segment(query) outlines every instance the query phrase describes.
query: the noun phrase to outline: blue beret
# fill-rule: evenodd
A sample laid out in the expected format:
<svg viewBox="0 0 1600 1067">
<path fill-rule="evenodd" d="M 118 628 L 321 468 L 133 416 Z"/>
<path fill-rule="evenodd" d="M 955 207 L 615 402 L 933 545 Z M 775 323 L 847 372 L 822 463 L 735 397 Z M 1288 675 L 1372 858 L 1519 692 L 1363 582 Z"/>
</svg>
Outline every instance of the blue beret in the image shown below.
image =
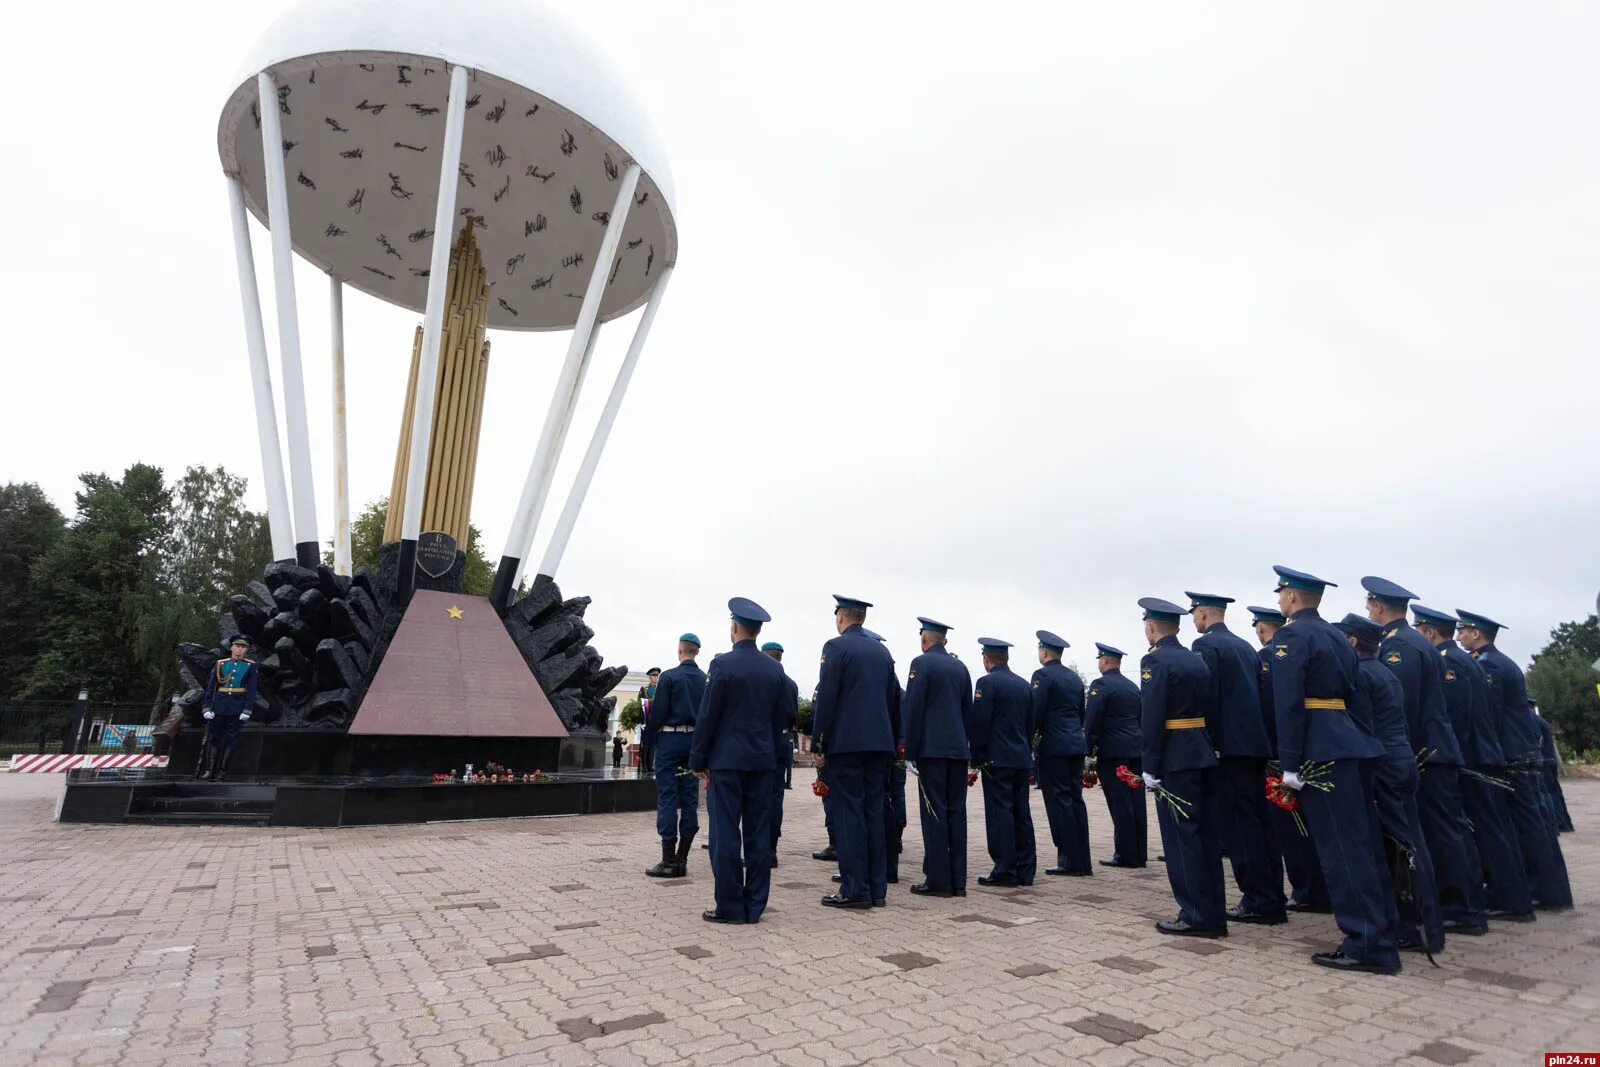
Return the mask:
<svg viewBox="0 0 1600 1067">
<path fill-rule="evenodd" d="M 701 642 L 697 635 L 691 632 L 685 632 L 679 636 L 679 641 L 693 644 L 697 647 L 701 647 Z"/>
<path fill-rule="evenodd" d="M 841 608 L 857 610 L 865 610 L 874 606 L 872 603 L 852 598 L 841 596 L 835 593 L 833 596 L 837 603 L 837 608 Z"/>
<path fill-rule="evenodd" d="M 763 623 L 771 621 L 771 616 L 758 604 L 748 598 L 740 597 L 733 597 L 728 603 L 728 609 L 735 620 L 744 623 Z"/>
<path fill-rule="evenodd" d="M 1402 604 L 1407 601 L 1417 599 L 1416 594 L 1393 582 L 1383 578 L 1374 576 L 1366 576 L 1361 579 L 1361 584 L 1371 597 L 1387 601 L 1394 601 Z"/>
<path fill-rule="evenodd" d="M 1337 583 L 1322 579 L 1308 573 L 1275 564 L 1273 568 L 1279 579 L 1277 590 L 1287 587 L 1321 594 L 1326 587 L 1337 587 Z"/>
<path fill-rule="evenodd" d="M 1061 651 L 1071 646 L 1066 640 L 1047 630 L 1040 630 L 1035 632 L 1039 645 Z"/>
<path fill-rule="evenodd" d="M 1286 622 L 1286 618 L 1278 609 L 1261 606 L 1248 606 L 1247 610 L 1252 613 L 1254 622 L 1260 622 L 1281 625 Z"/>
<path fill-rule="evenodd" d="M 919 616 L 917 619 L 921 629 L 944 634 L 951 628 L 948 625 L 929 618 Z"/>
<path fill-rule="evenodd" d="M 770 641 L 763 643 L 760 647 L 761 651 L 776 651 L 781 653 L 785 650 L 782 645 L 775 641 Z"/>
<path fill-rule="evenodd" d="M 1459 621 L 1453 616 L 1445 612 L 1418 604 L 1412 604 L 1411 609 L 1418 624 L 1433 624 L 1453 626 Z"/>
<path fill-rule="evenodd" d="M 1461 625 L 1472 627 L 1482 630 L 1493 632 L 1506 628 L 1501 624 L 1485 616 L 1463 610 L 1458 608 L 1456 613 Z"/>
<path fill-rule="evenodd" d="M 981 647 L 987 650 L 1003 650 L 1012 647 L 1012 643 L 999 638 L 987 637 L 981 637 L 977 640 Z"/>
<path fill-rule="evenodd" d="M 1382 639 L 1382 629 L 1378 624 L 1362 616 L 1348 613 L 1338 622 L 1333 625 L 1344 633 L 1367 643 L 1378 644 Z"/>
<path fill-rule="evenodd" d="M 1115 658 L 1121 658 L 1126 654 L 1121 650 L 1116 648 L 1096 641 L 1095 645 L 1100 655 Z"/>
<path fill-rule="evenodd" d="M 1144 610 L 1143 618 L 1148 620 L 1165 621 L 1178 621 L 1182 615 L 1188 614 L 1188 610 L 1164 599 L 1148 597 L 1138 600 L 1138 606 Z"/>
<path fill-rule="evenodd" d="M 867 628 L 863 627 L 861 632 L 865 635 L 878 642 L 883 643 L 885 642 L 885 638 L 881 635 Z"/>
<path fill-rule="evenodd" d="M 1233 598 L 1210 593 L 1201 593 L 1185 591 L 1185 595 L 1191 600 L 1191 607 L 1226 607 L 1226 605 L 1234 602 Z"/>
</svg>

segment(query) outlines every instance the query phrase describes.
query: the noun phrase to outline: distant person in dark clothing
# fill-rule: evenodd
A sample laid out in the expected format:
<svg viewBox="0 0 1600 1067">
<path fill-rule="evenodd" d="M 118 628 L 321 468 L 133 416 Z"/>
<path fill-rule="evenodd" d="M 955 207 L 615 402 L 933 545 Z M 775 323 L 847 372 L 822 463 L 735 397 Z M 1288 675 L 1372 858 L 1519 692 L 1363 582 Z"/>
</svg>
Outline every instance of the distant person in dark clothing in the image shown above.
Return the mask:
<svg viewBox="0 0 1600 1067">
<path fill-rule="evenodd" d="M 654 776 L 654 741 L 650 728 L 650 710 L 656 694 L 661 669 L 654 667 L 647 672 L 648 684 L 640 688 L 638 698 L 641 706 L 642 722 L 640 733 L 640 755 L 639 772 L 641 776 L 647 774 Z"/>
<path fill-rule="evenodd" d="M 620 768 L 622 760 L 625 744 L 622 736 L 619 730 L 614 736 L 612 740 L 612 745 L 613 769 Z"/>
</svg>

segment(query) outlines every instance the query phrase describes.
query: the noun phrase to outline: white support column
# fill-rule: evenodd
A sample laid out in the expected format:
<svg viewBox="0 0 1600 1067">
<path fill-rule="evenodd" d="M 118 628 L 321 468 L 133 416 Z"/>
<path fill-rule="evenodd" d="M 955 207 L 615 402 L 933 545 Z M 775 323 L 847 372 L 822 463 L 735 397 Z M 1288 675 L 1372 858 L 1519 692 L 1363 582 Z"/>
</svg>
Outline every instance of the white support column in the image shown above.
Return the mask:
<svg viewBox="0 0 1600 1067">
<path fill-rule="evenodd" d="M 508 536 L 506 545 L 489 599 L 501 612 L 508 606 L 524 559 L 531 551 L 538 524 L 577 400 L 598 314 L 641 172 L 637 163 L 630 163 L 621 179 L 613 207 L 569 343 L 569 349 L 548 408 L 547 415 Z"/>
<path fill-rule="evenodd" d="M 257 77 L 270 236 L 272 243 L 275 293 L 290 473 L 292 486 L 297 560 L 301 566 L 314 567 L 321 561 L 318 534 L 305 393 L 299 341 L 296 295 L 293 274 L 293 253 L 281 124 L 276 82 L 271 72 L 262 71 Z"/>
<path fill-rule="evenodd" d="M 405 500 L 403 505 L 398 590 L 402 602 L 408 601 L 415 584 L 416 545 L 420 529 L 435 398 L 438 356 L 448 278 L 450 247 L 452 243 L 469 70 L 460 64 L 452 68 L 446 111 L 445 135 L 440 158 L 440 175 L 422 339 L 413 411 Z"/>
<path fill-rule="evenodd" d="M 344 344 L 342 279 L 330 273 L 330 308 L 333 397 L 335 496 L 334 568 L 337 574 L 351 575 L 352 565 L 346 409 L 346 388 L 344 364 Z"/>
<path fill-rule="evenodd" d="M 295 558 L 295 542 L 282 457 L 274 398 L 246 209 L 241 185 L 237 177 L 227 178 L 242 309 L 253 389 L 267 511 L 274 560 Z"/>
<path fill-rule="evenodd" d="M 668 267 L 661 272 L 638 323 L 627 353 L 619 369 L 615 380 L 537 573 L 553 579 L 563 556 L 613 425 L 618 414 L 673 269 Z"/>
</svg>

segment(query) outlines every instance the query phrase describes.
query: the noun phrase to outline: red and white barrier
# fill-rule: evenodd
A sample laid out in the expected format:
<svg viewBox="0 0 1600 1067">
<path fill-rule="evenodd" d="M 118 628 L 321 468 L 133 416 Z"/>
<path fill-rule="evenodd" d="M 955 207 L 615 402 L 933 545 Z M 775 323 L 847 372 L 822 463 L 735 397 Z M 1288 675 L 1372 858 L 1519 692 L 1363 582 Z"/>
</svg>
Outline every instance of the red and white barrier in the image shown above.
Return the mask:
<svg viewBox="0 0 1600 1067">
<path fill-rule="evenodd" d="M 113 754 L 91 755 L 55 754 L 18 754 L 11 757 L 9 769 L 14 773 L 59 773 L 71 770 L 158 767 L 166 767 L 168 757 L 146 754 Z"/>
</svg>

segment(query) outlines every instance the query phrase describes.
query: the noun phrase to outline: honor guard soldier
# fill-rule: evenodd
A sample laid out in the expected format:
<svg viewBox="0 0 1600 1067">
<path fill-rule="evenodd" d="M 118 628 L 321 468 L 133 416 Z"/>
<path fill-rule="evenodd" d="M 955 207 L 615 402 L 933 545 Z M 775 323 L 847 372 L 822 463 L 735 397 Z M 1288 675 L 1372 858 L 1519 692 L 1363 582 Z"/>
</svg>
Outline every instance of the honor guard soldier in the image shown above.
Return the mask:
<svg viewBox="0 0 1600 1067">
<path fill-rule="evenodd" d="M 979 639 L 985 673 L 975 687 L 969 733 L 973 765 L 981 771 L 987 842 L 993 865 L 990 875 L 977 878 L 980 885 L 1010 887 L 1031 885 L 1035 879 L 1037 859 L 1028 780 L 1032 761 L 1028 733 L 1032 706 L 1030 686 L 1008 668 L 1010 642 L 987 636 Z"/>
<path fill-rule="evenodd" d="M 242 636 L 234 635 L 228 642 L 230 658 L 217 660 L 209 676 L 202 702 L 202 715 L 206 721 L 205 742 L 197 763 L 196 778 L 206 771 L 211 780 L 222 779 L 244 723 L 249 721 L 256 701 L 258 673 L 256 664 L 246 658 L 250 642 Z"/>
<path fill-rule="evenodd" d="M 1103 866 L 1141 868 L 1147 863 L 1147 813 L 1144 789 L 1131 787 L 1116 774 L 1117 768 L 1125 764 L 1133 775 L 1141 774 L 1141 704 L 1139 687 L 1121 673 L 1121 662 L 1125 655 L 1119 648 L 1096 642 L 1098 679 L 1090 686 L 1086 700 L 1084 723 L 1086 749 L 1096 752 L 1099 781 L 1113 825 L 1113 857 L 1098 861 Z"/>
<path fill-rule="evenodd" d="M 780 665 L 756 648 L 756 638 L 770 615 L 752 600 L 736 597 L 729 601 L 731 651 L 714 657 L 705 680 L 689 758 L 690 768 L 708 778 L 708 812 L 713 825 L 711 859 L 715 885 L 715 909 L 701 913 L 707 922 L 755 924 L 766 908 L 770 886 L 772 833 L 770 823 L 777 772 L 777 748 L 796 707 L 790 683 Z"/>
<path fill-rule="evenodd" d="M 699 827 L 698 806 L 698 779 L 690 773 L 689 758 L 696 728 L 696 717 L 706 689 L 706 676 L 696 663 L 701 641 L 694 633 L 683 633 L 678 640 L 678 665 L 658 676 L 650 714 L 644 728 L 646 747 L 654 754 L 657 795 L 657 828 L 662 850 L 661 861 L 646 870 L 647 876 L 662 878 L 685 877 L 690 850 Z"/>
<path fill-rule="evenodd" d="M 1413 603 L 1415 629 L 1438 650 L 1443 666 L 1443 693 L 1451 719 L 1468 718 L 1472 727 L 1461 740 L 1466 771 L 1459 779 L 1463 805 L 1471 825 L 1471 836 L 1486 883 L 1490 919 L 1523 922 L 1533 921 L 1532 895 L 1509 809 L 1509 790 L 1492 783 L 1511 781 L 1490 701 L 1488 679 L 1474 658 L 1455 641 L 1457 618 L 1444 612 Z"/>
<path fill-rule="evenodd" d="M 1046 875 L 1089 876 L 1092 872 L 1087 813 L 1083 797 L 1083 773 L 1087 750 L 1083 731 L 1084 687 L 1080 676 L 1062 663 L 1062 654 L 1070 644 L 1049 630 L 1036 631 L 1040 668 L 1031 675 L 1031 719 L 1029 733 L 1037 760 L 1037 773 L 1057 862 L 1045 871 Z"/>
<path fill-rule="evenodd" d="M 1287 911 L 1329 913 L 1331 909 L 1314 845 L 1309 836 L 1303 833 L 1293 814 L 1269 803 L 1269 825 L 1279 849 L 1290 886 L 1290 898 L 1285 906 Z M 1260 702 L 1275 758 L 1277 754 L 1276 724 L 1271 679 L 1270 643 L 1273 636 L 1286 621 L 1275 607 L 1249 606 L 1253 628 L 1260 647 L 1257 652 L 1259 662 L 1258 687 Z"/>
<path fill-rule="evenodd" d="M 908 776 L 904 751 L 903 736 L 897 736 L 895 753 L 888 764 L 885 790 L 886 878 L 887 884 L 898 884 L 899 857 L 903 849 L 903 835 L 907 825 L 906 788 Z M 864 634 L 886 647 L 886 638 L 874 631 L 863 628 Z M 904 692 L 900 689 L 899 700 L 903 709 Z M 903 732 L 903 711 L 900 725 Z M 891 672 L 894 667 L 891 653 Z M 835 882 L 841 878 L 835 875 Z"/>
<path fill-rule="evenodd" d="M 1367 794 L 1363 762 L 1381 756 L 1382 748 L 1374 736 L 1359 725 L 1350 703 L 1365 702 L 1356 656 L 1344 636 L 1317 613 L 1326 587 L 1335 584 L 1302 571 L 1275 565 L 1280 612 L 1287 620 L 1271 640 L 1272 676 L 1279 756 L 1284 786 L 1297 791 L 1300 807 L 1316 846 L 1338 926 L 1345 936 L 1338 950 L 1312 955 L 1315 964 L 1340 970 L 1395 974 L 1401 969 L 1394 934 L 1397 919 L 1384 873 L 1381 835 Z M 1317 771 L 1316 786 L 1309 789 L 1301 772 Z"/>
<path fill-rule="evenodd" d="M 647 673 L 647 684 L 639 689 L 642 718 L 642 726 L 640 734 L 640 751 L 639 776 L 655 775 L 655 760 L 649 728 L 652 706 L 658 688 L 661 672 L 660 668 L 652 667 Z"/>
<path fill-rule="evenodd" d="M 1142 775 L 1146 788 L 1157 792 L 1156 807 L 1170 886 L 1179 909 L 1178 919 L 1157 921 L 1156 928 L 1164 934 L 1213 938 L 1228 936 L 1222 858 L 1220 795 L 1216 782 L 1217 758 L 1205 719 L 1212 680 L 1203 658 L 1186 650 L 1177 638 L 1184 609 L 1162 598 L 1140 598 L 1149 650 L 1141 661 L 1142 739 Z"/>
<path fill-rule="evenodd" d="M 1375 622 L 1350 613 L 1334 626 L 1344 634 L 1357 655 L 1359 676 L 1365 695 L 1371 731 L 1385 751 L 1372 764 L 1372 799 L 1386 850 L 1396 850 L 1389 866 L 1398 916 L 1397 946 L 1401 951 L 1425 948 L 1430 957 L 1444 947 L 1444 934 L 1432 862 L 1421 825 L 1417 801 L 1419 774 L 1410 743 L 1404 711 L 1404 695 L 1397 677 L 1377 659 L 1383 631 Z"/>
<path fill-rule="evenodd" d="M 837 636 L 824 645 L 813 713 L 814 740 L 824 754 L 818 760 L 827 770 L 841 880 L 839 892 L 823 897 L 824 906 L 863 909 L 886 904 L 887 874 L 885 811 L 888 767 L 900 736 L 900 690 L 889 651 L 863 631 L 869 602 L 834 595 Z"/>
<path fill-rule="evenodd" d="M 921 801 L 918 805 L 924 849 L 923 880 L 909 887 L 913 894 L 941 897 L 966 896 L 967 850 L 966 772 L 971 756 L 966 727 L 972 712 L 972 685 L 967 668 L 945 649 L 949 626 L 930 618 L 918 617 L 921 654 L 912 661 L 905 690 L 903 719 L 906 758 L 916 764 Z"/>
<path fill-rule="evenodd" d="M 1440 908 L 1447 933 L 1478 935 L 1487 930 L 1487 908 L 1482 872 L 1461 798 L 1458 773 L 1463 764 L 1461 736 L 1470 734 L 1470 717 L 1454 722 L 1444 699 L 1441 659 L 1429 641 L 1413 629 L 1406 619 L 1407 605 L 1417 595 L 1383 577 L 1363 577 L 1368 617 L 1382 627 L 1383 639 L 1378 652 L 1379 661 L 1397 675 L 1404 693 L 1409 736 L 1419 767 L 1418 807 L 1437 881 Z"/>
<path fill-rule="evenodd" d="M 1491 703 L 1513 790 L 1508 796 L 1510 812 L 1530 881 L 1535 908 L 1558 911 L 1573 904 L 1567 872 L 1557 834 L 1548 827 L 1541 814 L 1543 783 L 1537 766 L 1542 758 L 1540 733 L 1527 704 L 1526 682 L 1521 668 L 1494 645 L 1501 625 L 1484 615 L 1457 609 L 1459 640 L 1485 671 Z"/>
<path fill-rule="evenodd" d="M 1265 764 L 1273 751 L 1258 693 L 1259 657 L 1244 639 L 1230 632 L 1224 620 L 1226 608 L 1234 599 L 1216 594 L 1185 591 L 1191 603 L 1190 612 L 1197 635 L 1191 650 L 1203 659 L 1211 675 L 1206 728 L 1218 754 L 1217 779 L 1222 817 L 1220 832 L 1241 896 L 1240 905 L 1227 909 L 1230 921 L 1270 925 L 1287 922 L 1281 857 L 1269 828 L 1265 790 Z"/>
<path fill-rule="evenodd" d="M 1574 828 L 1559 780 L 1560 761 L 1551 725 L 1541 714 L 1535 702 L 1531 698 L 1528 705 L 1533 712 L 1542 737 L 1541 749 L 1543 754 L 1544 794 L 1550 802 L 1558 833 L 1572 832 Z"/>
<path fill-rule="evenodd" d="M 788 708 L 783 735 L 776 754 L 778 772 L 775 778 L 774 794 L 771 821 L 772 835 L 772 867 L 778 866 L 777 845 L 780 838 L 783 816 L 783 793 L 786 788 L 793 755 L 793 739 L 798 713 L 798 686 L 785 672 L 785 679 L 789 693 Z M 761 651 L 781 665 L 784 650 L 782 645 L 774 640 L 761 644 Z"/>
</svg>

